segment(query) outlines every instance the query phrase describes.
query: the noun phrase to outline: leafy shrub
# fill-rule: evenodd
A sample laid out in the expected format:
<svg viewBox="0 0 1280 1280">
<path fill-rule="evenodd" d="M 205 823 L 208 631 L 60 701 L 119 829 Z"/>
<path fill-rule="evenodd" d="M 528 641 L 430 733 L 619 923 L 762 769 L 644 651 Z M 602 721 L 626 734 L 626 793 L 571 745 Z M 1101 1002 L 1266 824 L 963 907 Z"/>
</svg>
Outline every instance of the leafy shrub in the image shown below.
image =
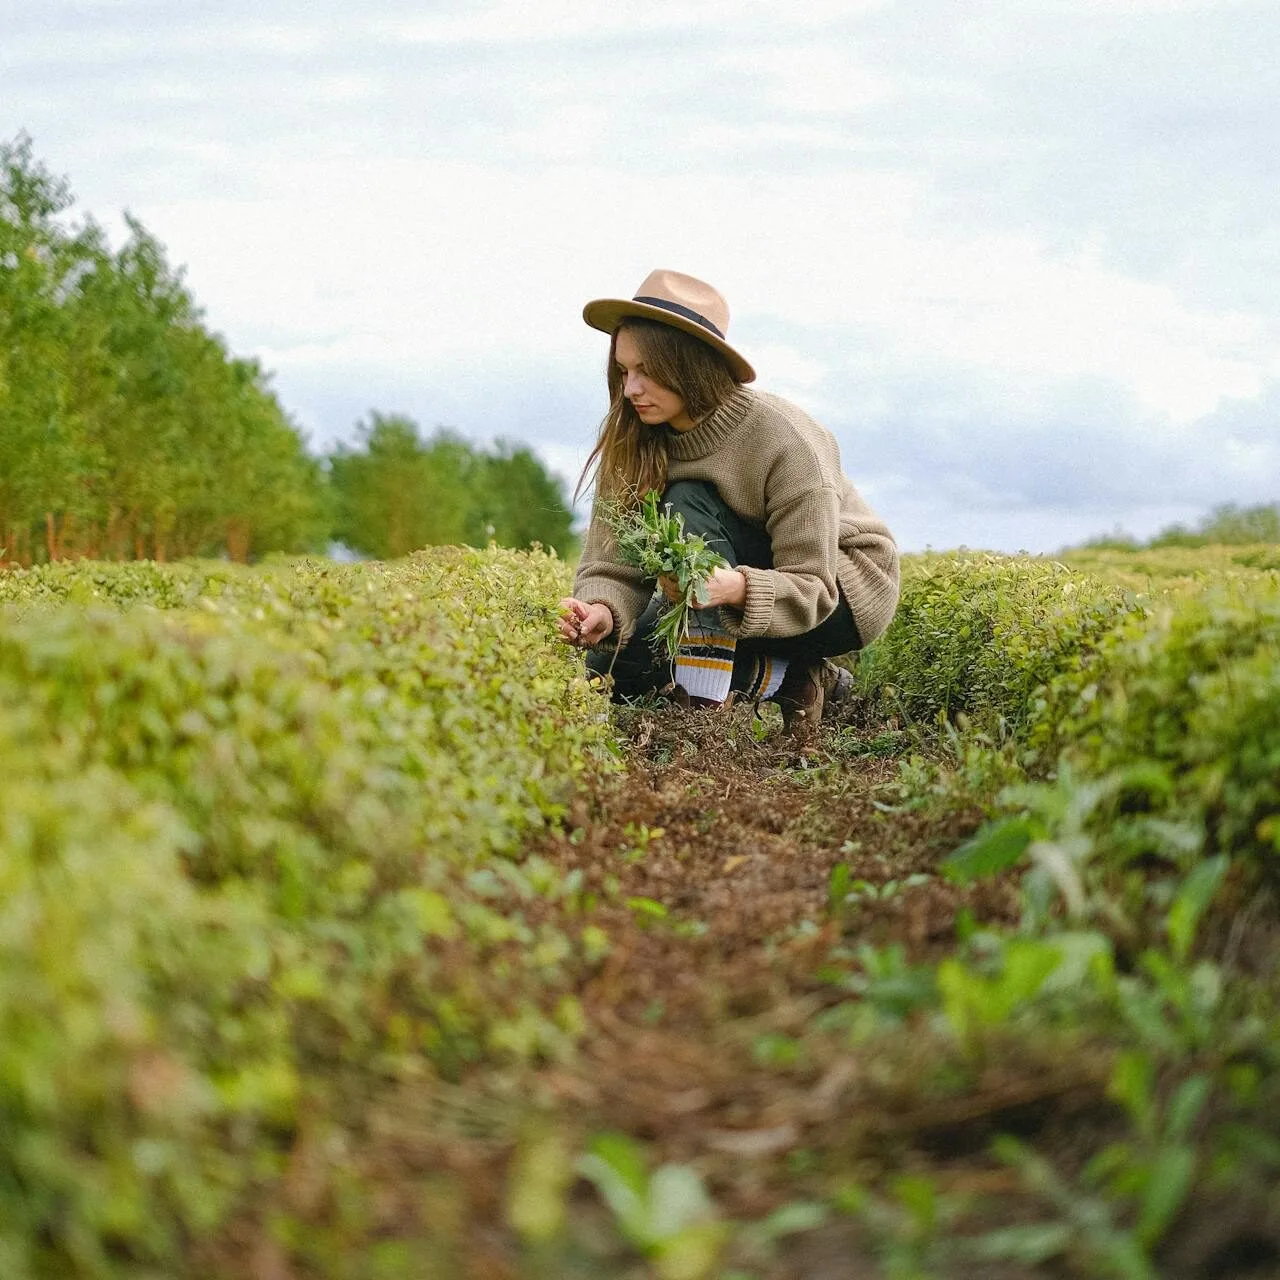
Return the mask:
<svg viewBox="0 0 1280 1280">
<path fill-rule="evenodd" d="M 1 577 L 5 592 L 42 601 L 0 612 L 0 1197 L 0 1252 L 7 1275 L 131 1275 L 128 1263 L 164 1262 L 181 1238 L 209 1230 L 248 1178 L 273 1176 L 272 1133 L 289 1130 L 306 1084 L 323 1068 L 454 1073 L 476 1059 L 563 1053 L 579 1029 L 580 1015 L 566 991 L 584 963 L 581 941 L 557 930 L 529 905 L 574 892 L 549 865 L 513 861 L 528 830 L 561 815 L 580 778 L 609 757 L 606 714 L 565 648 L 551 643 L 551 603 L 568 588 L 561 563 L 548 555 L 442 549 L 393 565 L 280 564 L 254 571 L 222 566 L 72 565 Z M 46 603 L 94 600 L 92 609 Z"/>
<path fill-rule="evenodd" d="M 1280 546 L 1265 546 L 1236 552 L 1232 556 L 1234 563 L 1244 567 L 1273 572 L 1280 571 Z"/>
<path fill-rule="evenodd" d="M 1135 602 L 1117 588 L 1048 560 L 977 553 L 960 556 L 931 555 L 907 559 L 899 611 L 889 631 L 864 652 L 858 669 L 861 688 L 891 712 L 895 711 L 920 724 L 964 714 L 983 724 L 1000 720 L 1017 733 L 1028 722 L 1035 690 L 1093 648 Z"/>
<path fill-rule="evenodd" d="M 215 562 L 190 562 L 164 566 L 147 560 L 115 565 L 92 561 L 70 561 L 0 571 L 0 604 L 9 604 L 24 612 L 51 604 L 101 605 L 122 607 L 143 603 L 163 610 L 192 605 L 211 583 L 254 580 L 245 574 L 237 575 L 233 565 L 220 566 Z"/>
<path fill-rule="evenodd" d="M 15 720 L 6 715 L 0 738 L 5 800 L 0 815 L 0 1248 L 6 1276 L 112 1275 L 111 1251 L 126 1240 L 144 1258 L 170 1255 L 183 1232 L 209 1228 L 226 1209 L 260 1128 L 289 1111 L 298 1085 L 282 1011 L 252 997 L 252 989 L 270 970 L 270 932 L 261 906 L 249 897 L 197 892 L 181 863 L 194 835 L 171 808 L 146 802 L 115 773 L 100 766 L 82 770 L 46 751 L 36 768 L 25 740 L 15 740 Z"/>
<path fill-rule="evenodd" d="M 1140 792 L 1122 797 L 1128 807 L 1176 815 L 1202 833 L 1203 840 L 1224 851 L 1280 849 L 1280 580 L 1260 576 L 1248 584 L 1229 583 L 1165 600 L 1147 620 L 1131 619 L 1108 636 L 1089 661 L 1056 679 L 1041 699 L 1031 740 L 1060 748 L 1069 764 L 1082 775 L 1102 776 L 1121 770 L 1146 777 Z"/>
<path fill-rule="evenodd" d="M 1273 546 L 1216 546 L 1193 547 L 1174 545 L 1128 551 L 1094 547 L 1067 552 L 1061 557 L 1070 567 L 1130 590 L 1155 596 L 1185 590 L 1197 590 L 1206 585 L 1231 579 L 1249 582 L 1258 580 L 1260 572 L 1280 568 L 1280 548 Z"/>
</svg>

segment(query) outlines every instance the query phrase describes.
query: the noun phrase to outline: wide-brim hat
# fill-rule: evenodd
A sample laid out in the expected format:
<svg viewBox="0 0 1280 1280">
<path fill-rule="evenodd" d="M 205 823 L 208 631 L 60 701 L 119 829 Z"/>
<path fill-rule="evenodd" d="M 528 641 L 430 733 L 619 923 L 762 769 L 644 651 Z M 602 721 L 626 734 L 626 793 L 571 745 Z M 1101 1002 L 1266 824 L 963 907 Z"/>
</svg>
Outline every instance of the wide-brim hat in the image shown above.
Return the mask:
<svg viewBox="0 0 1280 1280">
<path fill-rule="evenodd" d="M 724 297 L 710 285 L 689 275 L 659 268 L 647 276 L 632 299 L 597 299 L 585 305 L 582 316 L 588 325 L 611 335 L 627 317 L 640 317 L 661 322 L 682 330 L 711 346 L 723 355 L 738 381 L 752 382 L 756 375 L 752 365 L 726 340 L 730 311 Z"/>
</svg>

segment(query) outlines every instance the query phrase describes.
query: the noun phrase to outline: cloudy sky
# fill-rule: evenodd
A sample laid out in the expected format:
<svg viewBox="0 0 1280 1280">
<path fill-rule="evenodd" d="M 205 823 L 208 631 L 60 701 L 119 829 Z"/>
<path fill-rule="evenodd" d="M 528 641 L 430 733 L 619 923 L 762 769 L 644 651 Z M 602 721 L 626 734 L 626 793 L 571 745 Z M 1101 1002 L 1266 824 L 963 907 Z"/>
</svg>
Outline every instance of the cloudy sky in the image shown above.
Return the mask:
<svg viewBox="0 0 1280 1280">
<path fill-rule="evenodd" d="M 40 160 L 69 179 L 79 205 L 118 235 L 127 208 L 162 240 L 233 351 L 262 358 L 286 407 L 318 450 L 344 438 L 375 407 L 487 441 L 501 435 L 531 443 L 561 475 L 576 476 L 602 414 L 605 340 L 579 318 L 587 298 L 630 295 L 652 266 L 679 269 L 715 282 L 732 304 L 731 338 L 757 365 L 761 387 L 793 398 L 837 433 L 848 472 L 909 549 L 960 545 L 1047 551 L 1120 525 L 1140 535 L 1222 503 L 1280 500 L 1280 7 L 1272 0 L 722 0 L 505 0 L 468 4 L 371 0 L 0 0 L 0 139 L 28 132 Z"/>
</svg>

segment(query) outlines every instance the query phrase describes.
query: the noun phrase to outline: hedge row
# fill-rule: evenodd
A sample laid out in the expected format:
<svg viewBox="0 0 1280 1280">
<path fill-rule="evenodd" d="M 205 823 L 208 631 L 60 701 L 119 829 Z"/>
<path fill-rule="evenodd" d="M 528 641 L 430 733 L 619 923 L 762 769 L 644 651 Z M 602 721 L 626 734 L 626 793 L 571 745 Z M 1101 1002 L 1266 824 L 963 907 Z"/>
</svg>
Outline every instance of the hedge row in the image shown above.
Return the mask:
<svg viewBox="0 0 1280 1280">
<path fill-rule="evenodd" d="M 877 701 L 883 711 L 924 727 L 963 714 L 987 728 L 999 722 L 1016 734 L 1027 728 L 1033 715 L 1035 694 L 1040 687 L 1089 653 L 1126 612 L 1139 607 L 1135 597 L 1118 586 L 1073 571 L 1060 563 L 1034 558 L 974 553 L 909 557 L 905 560 L 902 595 L 895 621 L 887 632 L 861 655 L 857 676 L 863 694 Z"/>
<path fill-rule="evenodd" d="M 1150 594 L 1221 583 L 1226 580 L 1254 581 L 1258 571 L 1280 570 L 1280 545 L 1260 544 L 1251 546 L 1230 545 L 1197 547 L 1159 547 L 1128 551 L 1086 548 L 1065 553 L 1062 559 L 1072 568 L 1133 590 Z"/>
<path fill-rule="evenodd" d="M 1280 576 L 1259 549 L 1216 548 L 1088 553 L 1091 575 L 1048 560 L 979 553 L 908 558 L 901 606 L 891 630 L 864 654 L 858 668 L 861 688 L 882 709 L 927 727 L 964 713 L 980 729 L 1002 728 L 1019 742 L 1022 759 L 1044 774 L 1064 766 L 1079 783 L 1092 778 L 1112 796 L 1093 816 L 1090 827 L 1114 860 L 1161 853 L 1185 862 L 1218 850 L 1274 856 L 1280 849 Z M 1131 589 L 1141 578 L 1152 590 L 1139 596 Z"/>
<path fill-rule="evenodd" d="M 210 1231 L 250 1181 L 276 1176 L 276 1132 L 289 1130 L 311 1082 L 332 1069 L 452 1073 L 478 1058 L 560 1054 L 573 1042 L 581 1017 L 567 990 L 599 953 L 599 930 L 557 931 L 526 909 L 531 899 L 574 899 L 575 888 L 546 865 L 512 860 L 529 828 L 560 816 L 582 776 L 611 758 L 606 715 L 567 651 L 551 643 L 550 605 L 565 589 L 563 565 L 548 555 L 446 549 L 387 566 L 303 562 L 252 571 L 227 566 L 79 565 L 0 576 L 0 613 L 0 1272 L 9 1277 L 141 1275 L 173 1258 L 183 1240 Z"/>
<path fill-rule="evenodd" d="M 1280 573 L 1222 582 L 1153 602 L 1148 617 L 1125 619 L 1084 663 L 1060 674 L 1042 693 L 1032 742 L 1048 748 L 1079 776 L 1112 779 L 1115 804 L 1099 812 L 1094 823 L 1112 861 L 1155 855 L 1183 862 L 1223 851 L 1272 864 L 1280 851 Z"/>
</svg>

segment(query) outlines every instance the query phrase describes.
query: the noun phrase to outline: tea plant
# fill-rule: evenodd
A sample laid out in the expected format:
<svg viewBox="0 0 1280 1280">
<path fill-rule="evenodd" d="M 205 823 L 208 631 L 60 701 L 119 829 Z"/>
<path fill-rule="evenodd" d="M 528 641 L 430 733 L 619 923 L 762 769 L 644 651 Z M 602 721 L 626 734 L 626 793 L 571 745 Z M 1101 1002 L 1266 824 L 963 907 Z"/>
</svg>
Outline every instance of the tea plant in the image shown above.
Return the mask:
<svg viewBox="0 0 1280 1280">
<path fill-rule="evenodd" d="M 565 591 L 564 567 L 550 556 L 443 549 L 393 565 L 276 564 L 252 571 L 223 566 L 69 565 L 0 578 L 10 603 L 0 616 L 0 1122 L 0 1253 L 15 1280 L 47 1275 L 122 1276 L 170 1270 L 180 1243 L 213 1231 L 251 1181 L 278 1178 L 280 1137 L 292 1131 L 302 1099 L 332 1072 L 456 1075 L 470 1063 L 566 1056 L 584 1023 L 571 986 L 609 947 L 604 931 L 583 917 L 581 886 L 543 860 L 518 861 L 525 833 L 561 819 L 580 781 L 607 769 L 613 753 L 606 714 L 566 651 L 550 642 L 551 602 Z M 555 902 L 578 919 L 563 929 L 538 904 Z"/>
<path fill-rule="evenodd" d="M 728 1225 L 721 1221 L 696 1172 L 686 1165 L 666 1164 L 650 1172 L 642 1147 L 622 1134 L 601 1134 L 577 1163 L 580 1174 L 593 1184 L 611 1210 L 624 1239 L 653 1262 L 658 1280 L 702 1280 L 712 1274 L 728 1234 Z"/>
<path fill-rule="evenodd" d="M 1037 689 L 1092 649 L 1126 612 L 1140 609 L 1135 599 L 1113 586 L 1072 571 L 1057 562 L 973 552 L 965 555 L 914 557 L 906 563 L 898 612 L 890 629 L 863 653 L 855 673 L 860 689 L 886 712 L 924 729 L 963 713 L 980 729 L 1020 733 L 1032 717 Z"/>
</svg>

